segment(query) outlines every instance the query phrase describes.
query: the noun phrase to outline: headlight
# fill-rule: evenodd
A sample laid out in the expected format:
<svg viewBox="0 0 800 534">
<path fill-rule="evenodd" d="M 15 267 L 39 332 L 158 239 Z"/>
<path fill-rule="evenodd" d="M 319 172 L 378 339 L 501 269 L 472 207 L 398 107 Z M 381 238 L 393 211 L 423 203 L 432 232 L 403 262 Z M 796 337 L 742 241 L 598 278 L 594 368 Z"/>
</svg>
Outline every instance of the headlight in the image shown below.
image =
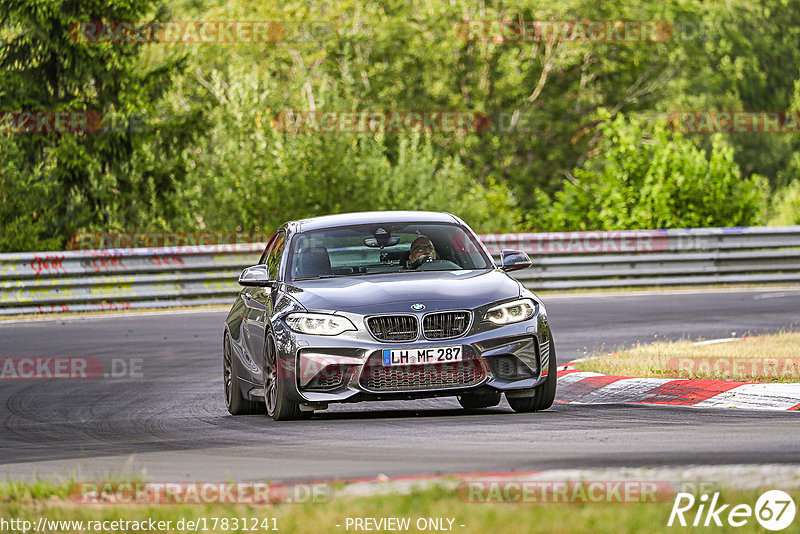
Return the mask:
<svg viewBox="0 0 800 534">
<path fill-rule="evenodd" d="M 523 299 L 496 306 L 488 310 L 484 318 L 485 319 L 497 325 L 503 325 L 515 323 L 527 320 L 533 317 L 536 311 L 536 306 L 531 299 Z"/>
<path fill-rule="evenodd" d="M 285 321 L 293 331 L 306 334 L 334 336 L 350 330 L 357 330 L 352 322 L 345 317 L 327 314 L 313 313 L 292 313 L 286 317 Z"/>
</svg>

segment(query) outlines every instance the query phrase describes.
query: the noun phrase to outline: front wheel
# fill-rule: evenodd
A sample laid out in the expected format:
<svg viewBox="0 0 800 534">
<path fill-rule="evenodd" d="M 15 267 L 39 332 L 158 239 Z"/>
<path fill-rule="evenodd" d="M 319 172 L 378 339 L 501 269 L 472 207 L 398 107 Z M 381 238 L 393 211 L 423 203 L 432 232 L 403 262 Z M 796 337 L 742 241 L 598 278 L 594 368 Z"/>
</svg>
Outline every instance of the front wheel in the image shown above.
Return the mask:
<svg viewBox="0 0 800 534">
<path fill-rule="evenodd" d="M 265 350 L 264 381 L 264 396 L 267 414 L 276 421 L 307 419 L 313 415 L 313 411 L 302 411 L 299 404 L 289 399 L 286 393 L 287 381 L 285 373 L 280 370 L 276 347 L 272 338 L 268 336 Z"/>
<path fill-rule="evenodd" d="M 226 404 L 227 409 L 231 415 L 239 415 L 254 414 L 260 411 L 260 406 L 258 402 L 245 399 L 241 389 L 233 358 L 229 335 L 226 333 L 224 338 L 223 347 L 223 375 Z"/>
<path fill-rule="evenodd" d="M 557 383 L 557 372 L 556 351 L 552 336 L 549 341 L 550 345 L 549 361 L 548 366 L 548 375 L 546 381 L 535 388 L 533 396 L 528 397 L 510 398 L 506 397 L 509 404 L 515 412 L 533 412 L 546 410 L 551 407 L 554 402 Z"/>
</svg>

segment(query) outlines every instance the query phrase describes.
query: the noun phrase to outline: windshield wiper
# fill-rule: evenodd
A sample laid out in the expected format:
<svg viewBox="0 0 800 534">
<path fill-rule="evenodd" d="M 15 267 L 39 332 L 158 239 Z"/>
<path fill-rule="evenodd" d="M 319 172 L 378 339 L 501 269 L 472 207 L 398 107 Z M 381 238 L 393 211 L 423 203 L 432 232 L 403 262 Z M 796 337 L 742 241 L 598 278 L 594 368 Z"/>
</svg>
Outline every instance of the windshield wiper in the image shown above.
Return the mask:
<svg viewBox="0 0 800 534">
<path fill-rule="evenodd" d="M 311 277 L 293 278 L 293 281 L 300 281 L 317 279 L 321 279 L 339 277 L 344 275 L 326 274 L 322 274 L 324 275 L 320 275 Z"/>
</svg>

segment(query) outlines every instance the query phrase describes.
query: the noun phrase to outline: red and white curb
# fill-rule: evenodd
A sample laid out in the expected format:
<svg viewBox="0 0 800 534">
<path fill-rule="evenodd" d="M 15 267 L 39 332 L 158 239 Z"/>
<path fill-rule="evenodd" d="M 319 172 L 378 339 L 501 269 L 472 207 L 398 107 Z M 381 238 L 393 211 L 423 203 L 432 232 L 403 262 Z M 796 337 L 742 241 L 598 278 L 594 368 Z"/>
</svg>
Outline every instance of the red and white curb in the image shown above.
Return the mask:
<svg viewBox="0 0 800 534">
<path fill-rule="evenodd" d="M 715 380 L 642 378 L 603 375 L 598 373 L 577 371 L 571 363 L 558 368 L 557 402 L 579 404 L 614 404 L 621 403 L 688 406 L 792 411 L 800 411 L 800 383 L 771 383 L 765 384 Z"/>
</svg>

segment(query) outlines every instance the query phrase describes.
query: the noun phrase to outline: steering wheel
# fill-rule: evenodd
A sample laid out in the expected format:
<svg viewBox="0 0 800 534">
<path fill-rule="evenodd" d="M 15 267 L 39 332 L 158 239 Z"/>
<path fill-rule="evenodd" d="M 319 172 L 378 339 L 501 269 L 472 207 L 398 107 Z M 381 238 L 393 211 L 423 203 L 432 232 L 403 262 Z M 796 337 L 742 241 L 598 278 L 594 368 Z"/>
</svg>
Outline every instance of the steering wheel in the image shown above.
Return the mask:
<svg viewBox="0 0 800 534">
<path fill-rule="evenodd" d="M 434 260 L 428 255 L 422 255 L 409 265 L 408 268 L 415 270 L 424 264 Z"/>
</svg>

